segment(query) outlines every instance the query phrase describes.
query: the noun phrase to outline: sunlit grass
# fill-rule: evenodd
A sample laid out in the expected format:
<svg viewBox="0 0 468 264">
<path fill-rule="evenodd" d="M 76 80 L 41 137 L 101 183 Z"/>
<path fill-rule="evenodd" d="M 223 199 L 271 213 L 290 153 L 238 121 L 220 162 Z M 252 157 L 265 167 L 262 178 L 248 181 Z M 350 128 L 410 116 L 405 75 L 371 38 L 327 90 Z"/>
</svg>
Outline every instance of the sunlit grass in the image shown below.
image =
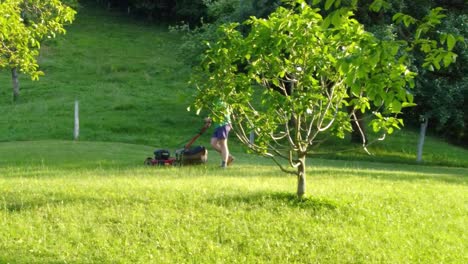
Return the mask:
<svg viewBox="0 0 468 264">
<path fill-rule="evenodd" d="M 145 158 L 146 149 L 129 144 L 53 142 L 17 142 L 16 146 L 21 154 L 28 148 L 32 154 L 41 155 L 41 159 L 16 161 L 12 158 L 1 163 L 0 171 L 0 262 L 41 263 L 73 262 L 82 263 L 110 262 L 167 263 L 181 262 L 214 263 L 219 262 L 280 263 L 293 262 L 308 263 L 312 262 L 329 263 L 385 262 L 462 263 L 466 261 L 467 181 L 468 170 L 459 168 L 446 168 L 349 161 L 315 160 L 308 172 L 308 198 L 302 201 L 295 199 L 295 178 L 282 173 L 268 161 L 258 157 L 239 155 L 236 165 L 226 170 L 219 169 L 215 155 L 206 166 L 182 167 L 144 167 L 140 162 L 132 164 L 133 160 Z M 3 158 L 13 143 L 0 143 L 0 152 Z M 64 158 L 57 159 L 61 152 Z M 47 152 L 40 151 L 46 146 Z"/>
</svg>

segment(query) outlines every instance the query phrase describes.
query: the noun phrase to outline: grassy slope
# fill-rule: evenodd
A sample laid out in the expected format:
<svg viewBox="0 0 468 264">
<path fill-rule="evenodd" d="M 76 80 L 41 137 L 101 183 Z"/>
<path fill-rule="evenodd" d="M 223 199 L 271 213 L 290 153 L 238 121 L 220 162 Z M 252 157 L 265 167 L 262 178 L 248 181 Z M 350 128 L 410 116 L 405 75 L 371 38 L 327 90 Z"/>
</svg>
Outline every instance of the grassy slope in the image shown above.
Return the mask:
<svg viewBox="0 0 468 264">
<path fill-rule="evenodd" d="M 177 36 L 169 34 L 165 28 L 159 28 L 135 21 L 127 21 L 119 16 L 114 17 L 99 11 L 83 10 L 74 24 L 68 28 L 68 34 L 43 46 L 40 61 L 41 69 L 47 74 L 38 82 L 31 82 L 25 75 L 21 80 L 21 102 L 13 106 L 10 101 L 11 83 L 7 72 L 3 72 L 0 79 L 1 92 L 0 99 L 0 110 L 3 114 L 0 118 L 0 141 L 50 139 L 71 139 L 73 134 L 73 109 L 75 98 L 80 101 L 81 125 L 81 140 L 106 141 L 115 141 L 150 144 L 160 146 L 168 145 L 172 146 L 192 136 L 200 126 L 200 119 L 185 111 L 187 94 L 188 68 L 177 61 L 173 53 L 178 40 Z"/>
<path fill-rule="evenodd" d="M 404 165 L 414 160 L 416 134 L 403 132 L 372 149 L 377 157 L 366 157 L 354 151 L 331 156 L 340 160 L 309 159 L 309 191 L 312 198 L 300 203 L 293 198 L 295 179 L 284 175 L 264 159 L 238 154 L 237 166 L 225 171 L 216 169 L 217 160 L 211 151 L 208 166 L 181 168 L 143 168 L 140 163 L 152 152 L 153 147 L 112 142 L 122 142 L 174 148 L 193 135 L 199 125 L 199 118 L 185 111 L 186 81 L 188 69 L 175 60 L 172 51 L 178 40 L 163 29 L 127 21 L 96 11 L 84 10 L 66 36 L 44 47 L 41 63 L 46 74 L 39 83 L 22 79 L 22 101 L 13 107 L 10 102 L 10 81 L 6 73 L 0 74 L 0 141 L 14 141 L 0 143 L 0 263 L 64 263 L 118 262 L 163 263 L 187 262 L 204 263 L 219 261 L 256 263 L 273 261 L 277 263 L 296 262 L 346 263 L 381 262 L 463 263 L 468 261 L 466 253 L 467 191 L 467 168 Z M 467 167 L 467 152 L 430 139 L 426 145 L 428 163 Z M 81 100 L 81 142 L 71 142 L 73 102 L 76 97 Z M 377 159 L 400 164 L 375 163 Z M 357 158 L 375 162 L 355 162 Z M 14 140 L 42 140 L 18 142 Z"/>
</svg>

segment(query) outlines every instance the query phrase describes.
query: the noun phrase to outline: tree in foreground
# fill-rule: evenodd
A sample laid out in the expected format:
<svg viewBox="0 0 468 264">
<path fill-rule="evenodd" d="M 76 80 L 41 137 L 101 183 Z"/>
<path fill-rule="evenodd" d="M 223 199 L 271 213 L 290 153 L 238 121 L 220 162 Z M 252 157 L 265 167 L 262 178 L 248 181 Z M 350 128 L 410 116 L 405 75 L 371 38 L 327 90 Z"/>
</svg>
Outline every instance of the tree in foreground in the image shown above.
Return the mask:
<svg viewBox="0 0 468 264">
<path fill-rule="evenodd" d="M 351 131 L 351 122 L 358 123 L 356 112 L 371 112 L 372 118 L 371 125 L 374 131 L 384 134 L 390 134 L 404 123 L 397 116 L 404 107 L 413 106 L 413 96 L 409 90 L 414 84 L 415 73 L 407 68 L 410 64 L 408 52 L 411 48 L 408 43 L 388 38 L 380 39 L 365 30 L 354 17 L 350 8 L 339 8 L 323 17 L 319 11 L 300 0 L 293 3 L 290 9 L 280 7 L 266 19 L 251 18 L 245 23 L 251 27 L 246 37 L 239 31 L 237 23 L 221 26 L 217 43 L 210 43 L 201 66 L 194 75 L 193 81 L 199 90 L 194 104 L 197 109 L 212 109 L 213 102 L 220 99 L 228 105 L 234 115 L 234 131 L 237 137 L 254 152 L 272 158 L 282 171 L 298 176 L 297 194 L 300 199 L 306 192 L 306 157 L 331 134 L 343 138 L 346 131 Z M 251 130 L 256 134 L 255 143 L 249 140 Z M 214 118 L 219 113 L 211 111 Z M 426 53 L 431 54 L 432 48 Z"/>
<path fill-rule="evenodd" d="M 6 0 L 0 2 L 0 69 L 5 68 L 11 70 L 13 85 L 13 99 L 16 101 L 19 97 L 19 86 L 18 73 L 20 72 L 31 76 L 32 80 L 37 80 L 42 73 L 39 69 L 37 61 L 41 42 L 45 39 L 54 37 L 58 34 L 65 34 L 64 26 L 73 21 L 76 12 L 58 0 Z"/>
</svg>

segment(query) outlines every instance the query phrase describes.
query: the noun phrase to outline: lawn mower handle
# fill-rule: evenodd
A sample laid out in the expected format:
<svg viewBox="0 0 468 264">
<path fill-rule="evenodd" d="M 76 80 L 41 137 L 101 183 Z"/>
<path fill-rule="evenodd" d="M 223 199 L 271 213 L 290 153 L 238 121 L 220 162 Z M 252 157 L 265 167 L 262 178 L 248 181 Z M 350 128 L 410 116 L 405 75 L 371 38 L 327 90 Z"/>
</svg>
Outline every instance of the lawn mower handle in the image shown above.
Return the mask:
<svg viewBox="0 0 468 264">
<path fill-rule="evenodd" d="M 211 119 L 206 119 L 205 122 L 204 126 L 201 128 L 200 132 L 189 141 L 189 143 L 184 146 L 184 149 L 188 150 L 193 143 L 211 126 Z"/>
</svg>

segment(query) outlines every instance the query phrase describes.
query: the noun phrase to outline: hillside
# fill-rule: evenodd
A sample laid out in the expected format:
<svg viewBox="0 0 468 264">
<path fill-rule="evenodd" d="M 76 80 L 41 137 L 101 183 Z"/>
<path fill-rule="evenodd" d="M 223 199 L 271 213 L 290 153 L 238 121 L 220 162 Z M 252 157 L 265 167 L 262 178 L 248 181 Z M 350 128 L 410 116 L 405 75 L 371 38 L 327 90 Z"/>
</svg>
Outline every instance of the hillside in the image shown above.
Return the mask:
<svg viewBox="0 0 468 264">
<path fill-rule="evenodd" d="M 150 25 L 105 12 L 85 8 L 80 11 L 74 24 L 68 27 L 68 34 L 46 43 L 42 47 L 39 63 L 45 74 L 39 81 L 33 82 L 23 75 L 21 79 L 21 95 L 20 102 L 14 106 L 11 102 L 11 84 L 9 72 L 3 71 L 0 76 L 0 110 L 3 114 L 0 118 L 0 141 L 57 139 L 68 140 L 73 137 L 73 109 L 75 98 L 80 101 L 80 140 L 129 142 L 156 145 L 173 145 L 190 138 L 199 127 L 201 119 L 186 111 L 187 103 L 185 98 L 189 91 L 187 87 L 189 69 L 177 61 L 174 51 L 179 37 L 168 33 L 167 27 Z"/>
</svg>

